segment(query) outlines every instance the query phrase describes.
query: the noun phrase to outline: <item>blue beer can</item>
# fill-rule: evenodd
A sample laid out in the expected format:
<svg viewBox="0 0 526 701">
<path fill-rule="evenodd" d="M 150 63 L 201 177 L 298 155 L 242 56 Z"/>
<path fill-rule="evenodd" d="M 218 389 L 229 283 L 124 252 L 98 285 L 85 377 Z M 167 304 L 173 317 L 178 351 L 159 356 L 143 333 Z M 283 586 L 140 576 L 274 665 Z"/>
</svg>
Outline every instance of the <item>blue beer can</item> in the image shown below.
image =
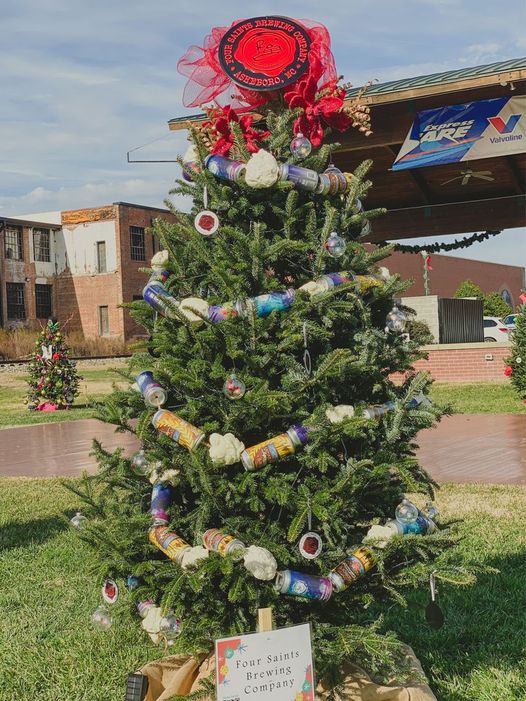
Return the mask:
<svg viewBox="0 0 526 701">
<path fill-rule="evenodd" d="M 279 593 L 286 594 L 303 598 L 324 601 L 328 600 L 332 596 L 333 590 L 333 585 L 331 580 L 327 577 L 306 574 L 290 570 L 286 570 L 277 573 L 274 587 Z"/>
<path fill-rule="evenodd" d="M 173 311 L 174 311 L 173 307 L 178 305 L 177 301 L 166 289 L 162 283 L 158 281 L 148 282 L 143 291 L 143 298 L 153 309 L 162 315 L 169 318 L 174 316 Z"/>
</svg>

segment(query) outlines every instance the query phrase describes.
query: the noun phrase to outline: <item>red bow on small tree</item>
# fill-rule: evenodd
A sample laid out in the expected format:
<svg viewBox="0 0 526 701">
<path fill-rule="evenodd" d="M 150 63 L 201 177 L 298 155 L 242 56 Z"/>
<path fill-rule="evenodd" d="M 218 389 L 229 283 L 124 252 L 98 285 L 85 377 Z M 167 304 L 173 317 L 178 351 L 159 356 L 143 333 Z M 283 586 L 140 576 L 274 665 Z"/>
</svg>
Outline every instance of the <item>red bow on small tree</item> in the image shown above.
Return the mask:
<svg viewBox="0 0 526 701">
<path fill-rule="evenodd" d="M 211 149 L 211 153 L 224 156 L 228 156 L 235 143 L 234 138 L 234 134 L 231 128 L 232 121 L 239 124 L 244 139 L 249 152 L 254 153 L 260 150 L 260 145 L 257 143 L 265 139 L 270 135 L 269 131 L 256 130 L 252 125 L 254 117 L 251 113 L 239 116 L 231 106 L 226 106 L 225 108 L 208 110 L 209 120 L 203 123 L 199 130 L 210 143 Z"/>
</svg>

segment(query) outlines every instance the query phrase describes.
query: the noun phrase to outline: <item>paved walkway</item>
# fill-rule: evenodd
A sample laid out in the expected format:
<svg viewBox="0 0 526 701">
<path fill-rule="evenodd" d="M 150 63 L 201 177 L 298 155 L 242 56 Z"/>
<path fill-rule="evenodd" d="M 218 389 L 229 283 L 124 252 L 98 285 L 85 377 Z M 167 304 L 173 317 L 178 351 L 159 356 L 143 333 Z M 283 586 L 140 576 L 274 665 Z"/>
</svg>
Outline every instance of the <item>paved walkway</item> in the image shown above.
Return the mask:
<svg viewBox="0 0 526 701">
<path fill-rule="evenodd" d="M 526 414 L 482 414 L 478 415 L 459 415 L 444 418 L 436 429 L 423 431 L 418 437 L 420 448 L 418 456 L 422 466 L 439 482 L 471 482 L 513 484 L 526 484 Z M 93 438 L 97 438 L 108 451 L 122 446 L 128 456 L 139 448 L 136 439 L 130 434 L 115 433 L 113 426 L 90 419 L 80 421 L 19 427 L 0 430 L 0 476 L 76 476 L 84 470 L 95 471 L 96 463 L 90 453 Z"/>
</svg>

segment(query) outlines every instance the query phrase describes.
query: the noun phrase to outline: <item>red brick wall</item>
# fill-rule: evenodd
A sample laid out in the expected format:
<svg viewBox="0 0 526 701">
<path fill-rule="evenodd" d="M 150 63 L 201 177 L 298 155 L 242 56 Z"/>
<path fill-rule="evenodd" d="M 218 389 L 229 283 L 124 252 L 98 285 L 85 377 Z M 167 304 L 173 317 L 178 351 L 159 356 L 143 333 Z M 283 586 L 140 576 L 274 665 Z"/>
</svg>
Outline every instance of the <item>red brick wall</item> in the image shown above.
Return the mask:
<svg viewBox="0 0 526 701">
<path fill-rule="evenodd" d="M 418 371 L 427 371 L 435 380 L 443 382 L 480 382 L 491 381 L 506 382 L 510 380 L 504 375 L 504 360 L 510 353 L 510 345 L 501 343 L 482 343 L 478 344 L 465 344 L 463 348 L 458 345 L 446 346 L 438 346 L 430 350 L 426 349 L 429 356 L 427 360 L 419 360 L 414 365 L 414 369 Z M 398 382 L 403 380 L 403 374 L 397 373 L 391 376 L 392 381 Z M 492 355 L 492 360 L 484 359 L 487 354 Z"/>
<path fill-rule="evenodd" d="M 117 254 L 119 258 L 119 268 L 122 272 L 121 279 L 120 300 L 127 302 L 132 301 L 134 295 L 140 295 L 148 279 L 148 274 L 140 272 L 140 268 L 148 268 L 153 254 L 153 237 L 150 231 L 154 219 L 161 218 L 172 223 L 176 223 L 176 217 L 165 210 L 145 207 L 133 206 L 118 202 L 117 207 L 116 229 L 117 241 Z M 130 240 L 130 225 L 145 228 L 145 261 L 135 261 L 131 259 Z M 134 322 L 127 310 L 121 310 L 123 317 L 123 326 L 126 339 L 139 335 L 144 335 L 145 330 Z"/>
<path fill-rule="evenodd" d="M 62 323 L 68 321 L 68 330 L 80 329 L 86 337 L 99 337 L 99 306 L 108 306 L 109 336 L 122 336 L 124 331 L 123 324 L 123 310 L 117 306 L 120 302 L 120 278 L 119 271 L 112 273 L 91 275 L 73 276 L 67 271 L 55 278 L 55 302 L 58 320 Z"/>
<path fill-rule="evenodd" d="M 484 293 L 501 292 L 505 287 L 512 296 L 514 308 L 519 302 L 518 298 L 521 289 L 524 285 L 524 268 L 514 266 L 491 263 L 437 254 L 431 256 L 431 264 L 433 269 L 429 274 L 431 294 L 443 297 L 453 297 L 457 288 L 464 280 L 469 279 L 481 287 Z M 399 273 L 402 279 L 414 279 L 414 284 L 405 292 L 404 296 L 424 295 L 423 278 L 423 265 L 421 253 L 414 254 L 395 252 L 382 263 L 393 273 Z"/>
</svg>

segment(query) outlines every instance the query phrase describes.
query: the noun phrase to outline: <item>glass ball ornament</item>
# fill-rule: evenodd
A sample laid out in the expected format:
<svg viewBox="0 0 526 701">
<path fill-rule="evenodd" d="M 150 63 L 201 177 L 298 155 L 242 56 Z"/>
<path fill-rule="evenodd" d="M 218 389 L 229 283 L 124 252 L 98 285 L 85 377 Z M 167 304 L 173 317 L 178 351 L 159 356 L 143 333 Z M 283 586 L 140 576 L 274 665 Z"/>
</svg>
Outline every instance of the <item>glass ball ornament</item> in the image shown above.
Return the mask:
<svg viewBox="0 0 526 701">
<path fill-rule="evenodd" d="M 94 612 L 91 617 L 92 623 L 94 627 L 100 630 L 108 630 L 112 625 L 113 621 L 111 615 L 105 606 L 99 606 Z"/>
<path fill-rule="evenodd" d="M 407 499 L 403 499 L 401 503 L 396 507 L 395 516 L 396 520 L 403 524 L 410 524 L 416 521 L 419 513 L 418 508 Z"/>
<path fill-rule="evenodd" d="M 81 512 L 77 512 L 74 517 L 72 517 L 70 521 L 70 525 L 81 530 L 84 528 L 88 520 Z"/>
<path fill-rule="evenodd" d="M 425 511 L 427 516 L 432 520 L 439 516 L 439 509 L 433 502 L 429 501 L 426 504 L 426 506 Z"/>
<path fill-rule="evenodd" d="M 243 381 L 238 378 L 233 372 L 226 380 L 223 386 L 223 392 L 227 398 L 233 400 L 237 400 L 242 398 L 245 394 L 246 390 L 246 386 Z"/>
<path fill-rule="evenodd" d="M 141 450 L 133 456 L 132 461 L 132 469 L 134 473 L 141 476 L 147 476 L 150 472 L 150 464 L 143 450 Z"/>
<path fill-rule="evenodd" d="M 181 620 L 172 613 L 169 613 L 161 618 L 159 626 L 159 631 L 161 635 L 168 644 L 172 644 L 181 632 Z"/>
<path fill-rule="evenodd" d="M 407 321 L 407 315 L 395 305 L 389 313 L 386 318 L 386 326 L 389 331 L 394 331 L 403 332 L 405 329 Z"/>
<path fill-rule="evenodd" d="M 312 149 L 312 145 L 309 139 L 300 132 L 292 139 L 290 145 L 290 149 L 292 154 L 296 157 L 301 159 L 306 158 L 310 154 Z"/>
<path fill-rule="evenodd" d="M 326 249 L 328 253 L 331 257 L 338 258 L 344 254 L 347 245 L 345 240 L 335 232 L 332 232 L 327 240 L 325 244 Z"/>
</svg>

